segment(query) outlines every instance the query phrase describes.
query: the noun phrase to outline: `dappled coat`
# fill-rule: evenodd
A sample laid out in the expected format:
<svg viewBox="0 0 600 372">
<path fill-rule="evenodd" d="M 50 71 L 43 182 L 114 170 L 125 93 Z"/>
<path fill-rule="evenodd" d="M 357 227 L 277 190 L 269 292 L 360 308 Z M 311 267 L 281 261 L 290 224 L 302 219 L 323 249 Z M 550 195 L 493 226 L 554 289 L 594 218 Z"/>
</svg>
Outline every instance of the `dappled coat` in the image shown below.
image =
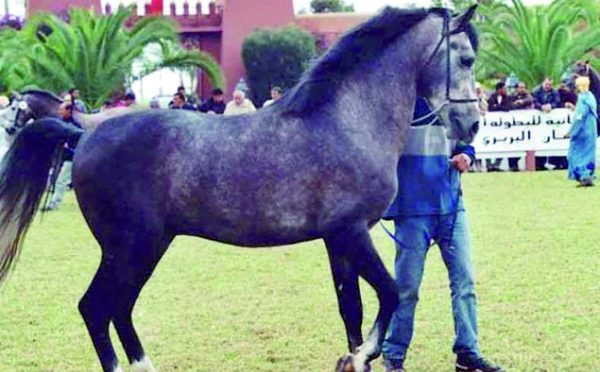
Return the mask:
<svg viewBox="0 0 600 372">
<path fill-rule="evenodd" d="M 574 122 L 569 131 L 570 139 L 570 143 L 568 155 L 569 168 L 568 177 L 579 181 L 584 181 L 595 178 L 595 168 L 596 146 L 597 134 L 596 117 L 597 103 L 595 98 L 590 91 L 579 93 L 574 116 Z"/>
</svg>

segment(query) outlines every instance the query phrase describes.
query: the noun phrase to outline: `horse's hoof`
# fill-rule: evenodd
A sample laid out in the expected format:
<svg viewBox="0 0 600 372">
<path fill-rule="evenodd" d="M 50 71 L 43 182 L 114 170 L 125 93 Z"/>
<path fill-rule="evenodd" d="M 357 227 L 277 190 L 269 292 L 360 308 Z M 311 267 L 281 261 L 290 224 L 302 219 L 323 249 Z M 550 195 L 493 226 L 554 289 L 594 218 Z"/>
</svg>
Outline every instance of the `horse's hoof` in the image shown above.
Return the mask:
<svg viewBox="0 0 600 372">
<path fill-rule="evenodd" d="M 355 358 L 353 354 L 347 354 L 347 355 L 339 359 L 336 365 L 335 372 L 370 372 L 372 367 L 368 364 L 361 366 L 355 366 Z"/>
</svg>

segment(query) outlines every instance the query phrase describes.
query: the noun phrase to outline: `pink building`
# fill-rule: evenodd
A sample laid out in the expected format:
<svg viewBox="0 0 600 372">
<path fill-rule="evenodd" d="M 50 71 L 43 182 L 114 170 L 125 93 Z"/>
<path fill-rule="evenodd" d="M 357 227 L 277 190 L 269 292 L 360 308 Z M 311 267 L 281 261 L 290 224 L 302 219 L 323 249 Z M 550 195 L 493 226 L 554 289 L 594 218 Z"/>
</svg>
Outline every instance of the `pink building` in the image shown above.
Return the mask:
<svg viewBox="0 0 600 372">
<path fill-rule="evenodd" d="M 188 3 L 184 4 L 183 14 L 176 14 L 174 2 L 170 4 L 171 16 L 178 24 L 183 45 L 189 48 L 196 48 L 211 54 L 221 65 L 225 73 L 227 82 L 226 92 L 230 95 L 239 79 L 245 74 L 241 56 L 241 47 L 244 39 L 255 29 L 268 27 L 277 28 L 289 25 L 296 25 L 314 34 L 322 45 L 329 45 L 344 31 L 366 19 L 364 15 L 342 13 L 338 14 L 294 15 L 293 0 L 217 0 L 210 4 L 208 14 L 203 14 L 200 3 L 192 5 L 196 8 L 196 14 L 190 15 Z M 64 13 L 72 6 L 101 9 L 100 0 L 28 0 L 27 5 L 27 15 L 39 11 L 48 11 L 59 14 Z M 145 6 L 145 14 L 162 14 L 163 0 L 153 0 Z M 202 78 L 198 90 L 205 98 L 212 88 L 206 78 Z M 102 13 L 110 13 L 111 9 L 108 5 Z M 140 16 L 134 16 L 129 22 L 135 22 Z"/>
</svg>

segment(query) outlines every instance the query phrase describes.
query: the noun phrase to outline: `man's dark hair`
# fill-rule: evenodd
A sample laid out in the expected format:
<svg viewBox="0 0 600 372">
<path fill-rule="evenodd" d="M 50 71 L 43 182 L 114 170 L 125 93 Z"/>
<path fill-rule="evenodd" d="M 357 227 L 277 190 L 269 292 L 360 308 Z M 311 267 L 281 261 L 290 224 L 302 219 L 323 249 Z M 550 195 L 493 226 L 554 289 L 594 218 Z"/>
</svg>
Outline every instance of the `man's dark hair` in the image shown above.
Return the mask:
<svg viewBox="0 0 600 372">
<path fill-rule="evenodd" d="M 277 86 L 274 86 L 270 89 L 276 91 L 281 94 L 282 92 L 283 94 L 283 91 L 281 87 Z"/>
<path fill-rule="evenodd" d="M 211 95 L 214 96 L 223 95 L 224 93 L 222 89 L 218 88 L 214 88 L 211 92 Z"/>
<path fill-rule="evenodd" d="M 177 97 L 184 101 L 186 100 L 186 98 L 184 94 L 180 92 L 178 92 L 174 94 L 174 97 Z"/>
<path fill-rule="evenodd" d="M 130 92 L 125 95 L 125 100 L 131 100 L 135 101 L 136 99 L 136 97 L 134 93 Z"/>
<path fill-rule="evenodd" d="M 79 88 L 74 87 L 70 89 L 69 90 L 68 92 L 71 96 L 73 92 L 80 89 L 77 89 Z"/>
<path fill-rule="evenodd" d="M 503 81 L 501 81 L 497 83 L 495 87 L 496 91 L 500 89 L 505 87 L 505 82 Z"/>
</svg>

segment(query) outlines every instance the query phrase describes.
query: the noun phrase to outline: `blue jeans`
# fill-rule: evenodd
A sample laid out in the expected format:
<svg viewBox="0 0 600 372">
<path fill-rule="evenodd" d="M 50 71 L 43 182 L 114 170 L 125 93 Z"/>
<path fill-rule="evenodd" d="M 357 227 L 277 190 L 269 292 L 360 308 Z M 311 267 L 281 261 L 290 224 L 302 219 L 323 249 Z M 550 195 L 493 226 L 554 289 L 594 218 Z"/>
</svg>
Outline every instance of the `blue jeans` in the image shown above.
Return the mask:
<svg viewBox="0 0 600 372">
<path fill-rule="evenodd" d="M 455 218 L 454 214 L 439 216 L 420 216 L 400 218 L 395 219 L 395 235 L 400 243 L 396 243 L 397 253 L 395 263 L 396 280 L 399 288 L 399 305 L 392 317 L 382 349 L 384 358 L 391 361 L 404 359 L 413 335 L 415 311 L 427 253 L 432 239 L 439 241 L 442 256 L 448 271 L 450 283 L 455 334 L 453 352 L 457 354 L 469 354 L 477 357 L 481 355 L 477 338 L 476 297 L 474 287 L 474 276 L 471 258 L 470 236 L 464 211 L 459 211 Z"/>
</svg>

